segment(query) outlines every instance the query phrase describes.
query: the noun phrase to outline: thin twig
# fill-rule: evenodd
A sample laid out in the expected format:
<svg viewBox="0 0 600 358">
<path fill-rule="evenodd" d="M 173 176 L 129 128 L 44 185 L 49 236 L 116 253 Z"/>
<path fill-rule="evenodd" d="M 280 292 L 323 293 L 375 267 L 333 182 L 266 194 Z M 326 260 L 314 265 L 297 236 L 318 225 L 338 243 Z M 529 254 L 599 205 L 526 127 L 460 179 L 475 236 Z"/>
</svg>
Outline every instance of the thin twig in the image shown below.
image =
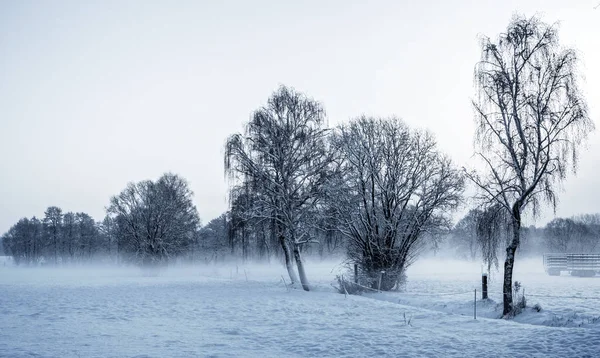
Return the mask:
<svg viewBox="0 0 600 358">
<path fill-rule="evenodd" d="M 290 289 L 289 288 L 289 287 L 286 282 L 284 276 L 283 278 L 283 274 L 281 277 L 286 288 L 286 289 L 288 293 Z"/>
</svg>

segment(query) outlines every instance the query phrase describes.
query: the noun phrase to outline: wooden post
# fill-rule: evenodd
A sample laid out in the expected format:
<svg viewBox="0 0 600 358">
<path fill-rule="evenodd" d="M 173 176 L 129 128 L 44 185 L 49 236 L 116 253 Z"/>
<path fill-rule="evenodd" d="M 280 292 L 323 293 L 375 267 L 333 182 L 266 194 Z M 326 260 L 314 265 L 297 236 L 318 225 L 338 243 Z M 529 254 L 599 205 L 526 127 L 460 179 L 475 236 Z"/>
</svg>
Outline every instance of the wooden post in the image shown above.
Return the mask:
<svg viewBox="0 0 600 358">
<path fill-rule="evenodd" d="M 354 264 L 354 281 L 357 285 L 358 283 L 358 264 Z"/>
<path fill-rule="evenodd" d="M 476 321 L 476 288 L 474 291 L 474 318 Z"/>
<path fill-rule="evenodd" d="M 381 285 L 384 273 L 385 273 L 385 271 L 381 271 L 379 278 L 378 287 L 378 291 L 381 292 Z"/>
<path fill-rule="evenodd" d="M 488 299 L 488 280 L 487 273 L 483 273 L 482 276 L 482 299 Z"/>
</svg>

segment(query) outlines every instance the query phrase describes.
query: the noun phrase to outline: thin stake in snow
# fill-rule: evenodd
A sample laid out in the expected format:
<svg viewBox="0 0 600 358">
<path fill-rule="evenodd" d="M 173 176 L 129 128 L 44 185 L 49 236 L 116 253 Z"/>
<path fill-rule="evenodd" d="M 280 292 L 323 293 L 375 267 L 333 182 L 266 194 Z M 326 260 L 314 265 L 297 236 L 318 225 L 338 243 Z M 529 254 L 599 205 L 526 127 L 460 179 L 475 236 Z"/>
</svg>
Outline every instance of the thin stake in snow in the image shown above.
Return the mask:
<svg viewBox="0 0 600 358">
<path fill-rule="evenodd" d="M 474 291 L 474 318 L 476 321 L 476 310 L 477 312 L 476 307 L 476 288 Z"/>
<path fill-rule="evenodd" d="M 283 278 L 283 274 L 281 277 L 286 288 L 286 290 L 288 293 L 290 289 L 289 288 L 289 287 L 286 282 L 284 276 Z"/>
<path fill-rule="evenodd" d="M 385 275 L 385 271 L 381 271 L 380 274 L 378 284 L 378 291 L 381 292 L 381 285 L 383 278 L 384 273 Z"/>
<path fill-rule="evenodd" d="M 344 290 L 344 293 L 346 299 L 348 294 L 345 284 L 342 284 L 342 286 Z M 344 277 L 342 274 L 342 282 L 345 283 Z"/>
</svg>

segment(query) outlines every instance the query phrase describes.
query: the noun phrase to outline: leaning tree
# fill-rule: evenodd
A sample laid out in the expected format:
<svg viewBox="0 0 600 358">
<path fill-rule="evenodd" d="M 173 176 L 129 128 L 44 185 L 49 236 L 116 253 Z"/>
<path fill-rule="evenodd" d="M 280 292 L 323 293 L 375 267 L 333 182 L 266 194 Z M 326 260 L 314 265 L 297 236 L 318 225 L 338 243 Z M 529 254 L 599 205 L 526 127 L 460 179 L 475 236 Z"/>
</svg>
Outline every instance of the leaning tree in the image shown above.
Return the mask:
<svg viewBox="0 0 600 358">
<path fill-rule="evenodd" d="M 577 66 L 578 60 L 575 50 L 560 45 L 556 26 L 546 24 L 538 19 L 515 16 L 504 33 L 500 34 L 497 39 L 482 38 L 481 58 L 475 68 L 475 80 L 478 97 L 473 101 L 476 117 L 476 151 L 485 169 L 479 173 L 468 171 L 467 175 L 480 190 L 481 197 L 490 208 L 500 208 L 504 211 L 511 234 L 507 241 L 503 288 L 503 315 L 510 314 L 513 308 L 512 277 L 516 251 L 520 244 L 522 216 L 526 208 L 530 210 L 535 217 L 542 202 L 547 202 L 556 209 L 556 185 L 564 180 L 569 170 L 575 171 L 580 144 L 595 127 L 589 116 L 585 100 L 579 87 Z"/>
<path fill-rule="evenodd" d="M 266 105 L 253 113 L 244 133 L 234 134 L 227 139 L 225 153 L 225 170 L 230 176 L 232 187 L 232 194 L 239 192 L 238 186 L 245 185 L 252 193 L 253 203 L 247 207 L 248 211 L 240 215 L 245 218 L 267 220 L 274 223 L 277 237 L 283 251 L 288 273 L 293 283 L 299 281 L 292 265 L 295 260 L 302 287 L 306 290 L 310 290 L 301 257 L 301 247 L 311 241 L 308 219 L 320 198 L 332 152 L 327 150 L 325 122 L 325 114 L 322 104 L 290 88 L 281 86 L 269 99 Z"/>
</svg>

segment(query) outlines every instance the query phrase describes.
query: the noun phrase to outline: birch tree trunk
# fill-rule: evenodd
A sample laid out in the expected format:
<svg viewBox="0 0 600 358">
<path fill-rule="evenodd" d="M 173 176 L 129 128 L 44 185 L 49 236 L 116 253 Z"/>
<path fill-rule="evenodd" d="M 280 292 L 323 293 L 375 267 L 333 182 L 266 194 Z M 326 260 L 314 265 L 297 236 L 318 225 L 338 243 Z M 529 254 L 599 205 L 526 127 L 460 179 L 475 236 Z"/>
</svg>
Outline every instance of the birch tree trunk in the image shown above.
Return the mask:
<svg viewBox="0 0 600 358">
<path fill-rule="evenodd" d="M 310 291 L 308 280 L 305 271 L 304 266 L 298 244 L 294 244 L 294 256 L 296 263 L 302 286 L 305 291 Z"/>
<path fill-rule="evenodd" d="M 504 272 L 503 293 L 504 297 L 503 304 L 503 315 L 509 314 L 513 309 L 514 302 L 513 301 L 512 288 L 513 272 L 516 252 L 520 242 L 521 219 L 519 210 L 515 207 L 513 210 L 512 225 L 512 232 L 513 236 L 511 241 L 506 250 L 506 257 L 504 267 Z"/>
<path fill-rule="evenodd" d="M 295 284 L 299 282 L 299 281 L 293 266 L 292 257 L 289 246 L 288 245 L 283 235 L 279 235 L 279 241 L 282 247 L 282 248 L 284 255 L 286 268 L 292 284 Z"/>
</svg>

